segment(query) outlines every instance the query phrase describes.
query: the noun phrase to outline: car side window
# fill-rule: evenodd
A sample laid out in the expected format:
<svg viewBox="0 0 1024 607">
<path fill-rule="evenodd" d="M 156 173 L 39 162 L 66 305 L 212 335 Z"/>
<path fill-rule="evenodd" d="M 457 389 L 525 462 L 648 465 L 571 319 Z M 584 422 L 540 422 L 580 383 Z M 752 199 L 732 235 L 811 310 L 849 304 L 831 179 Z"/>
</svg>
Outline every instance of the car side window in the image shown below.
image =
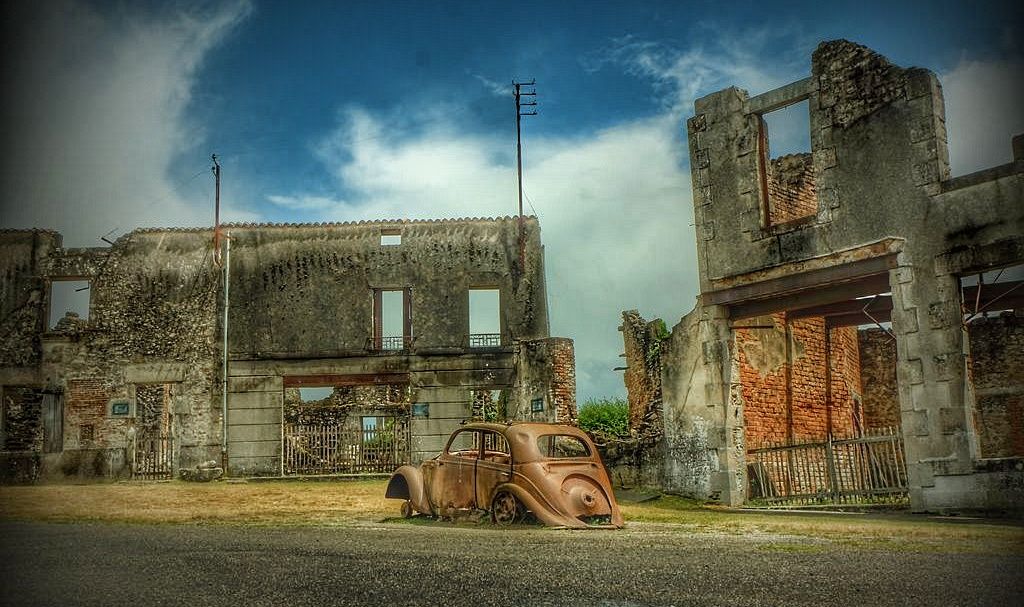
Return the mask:
<svg viewBox="0 0 1024 607">
<path fill-rule="evenodd" d="M 477 458 L 479 451 L 479 444 L 478 431 L 463 430 L 455 434 L 449 443 L 447 450 L 448 454 L 460 457 L 469 458 Z"/>
<path fill-rule="evenodd" d="M 542 435 L 537 440 L 538 449 L 543 456 L 551 458 L 584 458 L 590 456 L 590 450 L 586 443 L 579 438 L 574 436 L 564 435 Z"/>
<path fill-rule="evenodd" d="M 483 450 L 483 460 L 501 463 L 508 463 L 510 460 L 510 448 L 504 436 L 495 432 L 482 432 Z"/>
</svg>

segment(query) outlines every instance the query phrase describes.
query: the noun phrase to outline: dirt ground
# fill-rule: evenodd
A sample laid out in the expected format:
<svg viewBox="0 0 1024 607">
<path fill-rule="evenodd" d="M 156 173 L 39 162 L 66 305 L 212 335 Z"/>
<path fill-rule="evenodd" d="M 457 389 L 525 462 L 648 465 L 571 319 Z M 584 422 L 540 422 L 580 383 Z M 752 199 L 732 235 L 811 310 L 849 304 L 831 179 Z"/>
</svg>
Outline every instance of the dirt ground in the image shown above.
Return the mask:
<svg viewBox="0 0 1024 607">
<path fill-rule="evenodd" d="M 177 481 L 71 485 L 0 486 L 0 520 L 10 521 L 180 524 L 184 523 L 273 526 L 358 526 L 383 523 L 390 525 L 446 525 L 470 523 L 436 521 L 422 516 L 405 522 L 398 517 L 399 501 L 384 499 L 385 480 L 354 480 L 350 481 L 312 482 L 293 481 L 186 483 Z M 1024 554 L 1024 527 L 1021 522 L 914 515 L 903 513 L 776 513 L 740 511 L 705 506 L 670 495 L 640 503 L 620 502 L 628 527 L 635 529 L 660 528 L 741 535 L 768 533 L 816 538 L 848 546 L 871 546 L 897 550 L 1016 554 Z"/>
</svg>

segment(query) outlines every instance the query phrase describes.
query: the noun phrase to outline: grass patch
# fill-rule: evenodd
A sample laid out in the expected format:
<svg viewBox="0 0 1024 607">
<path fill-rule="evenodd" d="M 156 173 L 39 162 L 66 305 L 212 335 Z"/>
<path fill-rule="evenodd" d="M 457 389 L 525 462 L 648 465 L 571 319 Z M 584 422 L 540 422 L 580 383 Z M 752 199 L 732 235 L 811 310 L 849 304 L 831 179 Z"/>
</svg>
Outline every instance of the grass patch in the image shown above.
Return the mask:
<svg viewBox="0 0 1024 607">
<path fill-rule="evenodd" d="M 279 481 L 243 483 L 187 483 L 181 482 L 19 486 L 0 486 L 0 520 L 70 521 L 95 521 L 155 524 L 342 525 L 375 522 L 416 525 L 438 525 L 432 518 L 419 516 L 405 521 L 399 517 L 400 501 L 383 498 L 387 480 L 367 479 L 326 482 Z M 671 532 L 702 532 L 738 535 L 775 535 L 813 538 L 856 549 L 1024 554 L 1024 527 L 978 521 L 952 521 L 899 514 L 805 514 L 742 512 L 715 507 L 674 496 L 664 496 L 645 502 L 620 504 L 628 526 L 641 531 L 645 524 L 657 524 Z M 803 541 L 782 541 L 765 550 L 793 551 L 804 550 Z"/>
</svg>

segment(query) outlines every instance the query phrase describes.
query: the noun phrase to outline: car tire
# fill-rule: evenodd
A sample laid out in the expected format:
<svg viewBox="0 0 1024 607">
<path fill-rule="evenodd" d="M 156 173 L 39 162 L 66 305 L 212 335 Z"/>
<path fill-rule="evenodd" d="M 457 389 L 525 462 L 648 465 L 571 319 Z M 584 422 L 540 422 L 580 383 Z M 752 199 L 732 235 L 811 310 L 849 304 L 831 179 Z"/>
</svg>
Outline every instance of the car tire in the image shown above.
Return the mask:
<svg viewBox="0 0 1024 607">
<path fill-rule="evenodd" d="M 525 515 L 525 510 L 521 503 L 515 495 L 507 491 L 500 491 L 493 497 L 491 505 L 491 516 L 492 520 L 495 524 L 505 526 L 514 524 L 521 521 Z"/>
<path fill-rule="evenodd" d="M 404 519 L 412 518 L 415 512 L 411 501 L 407 500 L 401 504 L 401 514 Z"/>
</svg>

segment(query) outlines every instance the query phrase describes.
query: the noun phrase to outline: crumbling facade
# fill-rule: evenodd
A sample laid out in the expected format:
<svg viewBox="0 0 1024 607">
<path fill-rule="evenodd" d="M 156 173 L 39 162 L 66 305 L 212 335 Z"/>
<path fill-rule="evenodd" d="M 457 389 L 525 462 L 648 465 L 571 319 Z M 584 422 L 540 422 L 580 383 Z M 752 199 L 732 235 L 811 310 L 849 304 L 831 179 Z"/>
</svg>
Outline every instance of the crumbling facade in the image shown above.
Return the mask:
<svg viewBox="0 0 1024 607">
<path fill-rule="evenodd" d="M 897 67 L 866 47 L 842 40 L 821 44 L 812 57 L 811 77 L 756 96 L 732 87 L 698 99 L 688 124 L 701 296 L 696 309 L 683 318 L 663 345 L 661 378 L 665 434 L 663 486 L 676 492 L 737 505 L 748 500 L 747 454 L 758 434 L 769 442 L 792 440 L 802 427 L 811 435 L 839 435 L 871 426 L 870 414 L 888 415 L 901 428 L 910 505 L 916 510 L 999 509 L 1020 511 L 1024 502 L 1024 470 L 1014 444 L 1022 423 L 1010 413 L 1024 388 L 1016 368 L 1021 346 L 1017 337 L 989 347 L 976 342 L 970 318 L 980 310 L 1005 310 L 1019 320 L 1020 282 L 969 285 L 969 277 L 1024 262 L 1024 136 L 1013 139 L 1013 162 L 950 179 L 942 91 L 936 76 L 924 69 Z M 808 102 L 811 153 L 772 159 L 764 115 L 788 105 Z M 973 350 L 997 370 L 988 374 L 999 386 L 986 385 L 971 363 Z M 872 351 L 893 354 L 892 370 L 864 351 L 865 339 L 873 340 Z M 775 373 L 791 374 L 782 384 L 798 396 L 773 392 Z M 890 403 L 880 402 L 885 390 L 873 382 L 894 377 Z M 866 339 L 855 326 L 892 326 Z M 989 428 L 1011 438 L 978 439 Z"/>
<path fill-rule="evenodd" d="M 0 235 L 2 306 L 0 369 L 4 477 L 14 481 L 54 475 L 137 475 L 157 459 L 165 459 L 175 473 L 215 460 L 231 475 L 277 475 L 294 470 L 287 457 L 314 471 L 365 471 L 371 442 L 380 468 L 382 443 L 390 450 L 386 467 L 435 455 L 451 431 L 473 415 L 475 394 L 502 401 L 503 417 L 543 421 L 575 419 L 575 387 L 572 340 L 550 338 L 540 228 L 535 218 L 505 218 L 301 225 L 227 225 L 218 266 L 211 229 L 140 229 L 125 235 L 106 248 L 65 249 L 58 233 L 42 230 L 5 230 Z M 68 317 L 50 328 L 47 323 L 53 282 L 72 279 L 89 281 L 89 317 Z M 471 325 L 471 301 L 478 290 L 494 301 L 486 334 Z M 319 387 L 321 395 L 303 403 L 302 391 Z M 341 445 L 347 432 L 356 443 Z"/>
</svg>

